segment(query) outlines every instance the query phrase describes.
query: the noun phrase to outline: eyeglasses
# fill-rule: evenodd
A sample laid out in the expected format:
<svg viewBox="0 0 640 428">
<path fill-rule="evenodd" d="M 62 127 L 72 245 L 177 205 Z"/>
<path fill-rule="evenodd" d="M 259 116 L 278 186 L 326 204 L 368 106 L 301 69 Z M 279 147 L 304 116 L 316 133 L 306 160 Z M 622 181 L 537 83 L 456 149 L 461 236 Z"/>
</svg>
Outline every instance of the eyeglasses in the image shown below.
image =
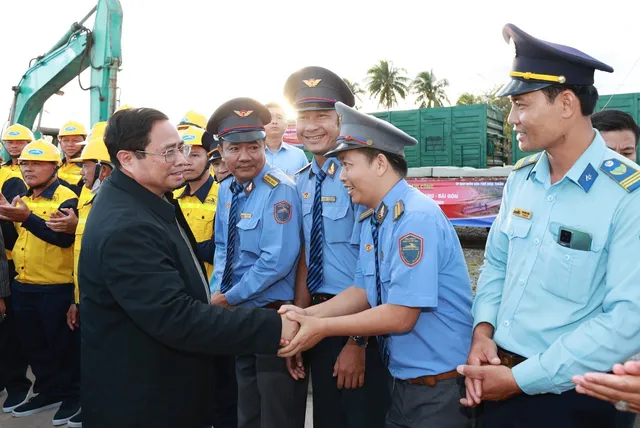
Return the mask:
<svg viewBox="0 0 640 428">
<path fill-rule="evenodd" d="M 170 163 L 174 162 L 177 158 L 177 154 L 180 152 L 185 158 L 189 156 L 191 152 L 192 145 L 185 144 L 175 148 L 169 149 L 162 153 L 149 152 L 140 150 L 136 150 L 137 153 L 150 154 L 148 155 L 164 156 L 165 162 Z"/>
</svg>

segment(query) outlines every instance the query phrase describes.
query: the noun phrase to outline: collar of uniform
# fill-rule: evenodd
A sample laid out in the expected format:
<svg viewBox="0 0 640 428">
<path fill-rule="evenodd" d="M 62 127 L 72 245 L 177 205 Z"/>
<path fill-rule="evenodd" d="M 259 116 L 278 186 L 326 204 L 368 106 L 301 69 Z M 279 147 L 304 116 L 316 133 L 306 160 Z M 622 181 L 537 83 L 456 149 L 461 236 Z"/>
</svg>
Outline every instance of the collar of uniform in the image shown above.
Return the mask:
<svg viewBox="0 0 640 428">
<path fill-rule="evenodd" d="M 176 199 L 180 199 L 187 196 L 195 196 L 203 203 L 204 203 L 209 192 L 212 186 L 214 181 L 213 177 L 210 174 L 208 178 L 203 185 L 192 195 L 189 192 L 189 187 L 187 183 L 184 190 Z"/>
<path fill-rule="evenodd" d="M 53 183 L 48 186 L 39 196 L 49 200 L 52 199 L 56 191 L 60 184 L 59 180 L 57 178 Z M 29 197 L 33 195 L 33 189 L 29 188 L 26 194 Z"/>
<path fill-rule="evenodd" d="M 550 173 L 547 154 L 546 151 L 543 151 L 540 157 L 531 170 L 530 174 L 529 174 L 531 178 L 543 184 L 550 181 Z"/>
<path fill-rule="evenodd" d="M 383 198 L 383 199 L 376 209 L 376 214 L 378 214 L 381 206 L 384 204 L 386 206 L 383 221 L 389 217 L 393 218 L 393 216 L 388 216 L 388 211 L 394 207 L 397 202 L 401 199 L 403 195 L 410 186 L 404 179 L 402 179 L 392 187 Z"/>
<path fill-rule="evenodd" d="M 319 167 L 315 158 L 315 156 L 311 163 L 310 174 L 310 178 L 318 174 L 319 170 L 322 169 L 326 174 L 327 172 L 327 177 L 332 179 L 340 176 L 341 164 L 333 159 L 327 159 L 324 164 L 322 168 Z M 332 175 L 328 171 L 332 164 L 335 164 L 334 171 Z"/>
<path fill-rule="evenodd" d="M 596 178 L 598 174 L 596 171 L 600 164 L 604 155 L 606 148 L 606 144 L 598 131 L 594 129 L 595 135 L 593 141 L 584 153 L 580 157 L 568 172 L 567 171 L 566 177 L 582 188 L 587 193 L 592 183 Z M 586 181 L 582 179 L 586 173 L 592 176 Z"/>
<path fill-rule="evenodd" d="M 281 142 L 280 148 L 276 151 L 274 152 L 269 149 L 269 148 L 265 143 L 266 149 L 269 153 L 274 154 L 279 152 L 288 150 L 287 144 L 283 141 L 284 142 Z"/>
<path fill-rule="evenodd" d="M 240 197 L 241 196 L 243 195 L 247 197 L 249 196 L 246 191 L 247 186 L 251 183 L 253 183 L 253 188 L 249 193 L 249 194 L 255 191 L 256 185 L 257 185 L 262 182 L 262 178 L 269 170 L 273 168 L 268 162 L 265 162 L 265 164 L 259 174 L 252 179 L 242 184 L 242 186 L 245 191 L 240 193 Z"/>
<path fill-rule="evenodd" d="M 133 179 L 125 174 L 117 168 L 116 168 L 105 183 L 111 182 L 114 186 L 119 188 L 132 195 L 142 206 L 146 206 L 164 219 L 167 223 L 174 223 L 176 220 L 176 210 L 173 204 L 164 200 L 160 197 L 151 192 L 142 186 Z M 172 201 L 173 199 L 170 193 L 166 193 L 168 201 Z"/>
</svg>

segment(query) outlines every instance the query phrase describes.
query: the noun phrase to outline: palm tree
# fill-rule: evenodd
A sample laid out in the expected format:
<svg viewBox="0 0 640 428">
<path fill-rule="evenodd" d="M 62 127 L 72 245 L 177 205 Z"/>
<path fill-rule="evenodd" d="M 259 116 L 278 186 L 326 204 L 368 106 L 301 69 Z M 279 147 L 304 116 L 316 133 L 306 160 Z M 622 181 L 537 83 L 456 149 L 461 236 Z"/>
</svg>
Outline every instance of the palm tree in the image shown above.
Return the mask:
<svg viewBox="0 0 640 428">
<path fill-rule="evenodd" d="M 424 71 L 418 74 L 411 84 L 411 91 L 418 96 L 415 103 L 420 103 L 420 108 L 442 107 L 445 100 L 449 105 L 450 103 L 444 89 L 450 84 L 446 79 L 437 80 L 432 69 L 431 71 Z"/>
<path fill-rule="evenodd" d="M 456 105 L 466 105 L 481 104 L 483 103 L 483 99 L 479 96 L 475 96 L 475 95 L 471 93 L 465 92 L 460 95 L 456 103 Z"/>
<path fill-rule="evenodd" d="M 355 82 L 350 80 L 346 78 L 342 78 L 351 91 L 356 99 L 362 102 L 362 100 L 361 95 L 365 95 L 367 93 L 362 88 L 358 82 Z M 359 109 L 359 105 L 358 107 L 356 104 L 355 109 Z"/>
<path fill-rule="evenodd" d="M 378 104 L 383 106 L 390 110 L 390 108 L 397 104 L 397 96 L 404 99 L 408 91 L 408 87 L 409 79 L 402 74 L 408 72 L 404 69 L 394 67 L 390 61 L 382 59 L 379 63 L 371 67 L 367 72 L 368 76 L 367 81 L 367 88 L 372 97 L 378 99 Z"/>
</svg>

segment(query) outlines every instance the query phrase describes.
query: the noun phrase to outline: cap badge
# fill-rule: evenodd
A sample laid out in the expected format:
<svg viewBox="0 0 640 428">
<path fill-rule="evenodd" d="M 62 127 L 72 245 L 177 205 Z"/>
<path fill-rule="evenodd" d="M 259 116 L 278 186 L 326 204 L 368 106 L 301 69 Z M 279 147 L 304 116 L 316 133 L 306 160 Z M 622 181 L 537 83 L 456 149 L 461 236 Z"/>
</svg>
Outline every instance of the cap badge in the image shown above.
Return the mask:
<svg viewBox="0 0 640 428">
<path fill-rule="evenodd" d="M 235 113 L 242 118 L 246 118 L 247 117 L 253 113 L 253 110 L 234 110 Z"/>
<path fill-rule="evenodd" d="M 307 79 L 302 81 L 309 87 L 313 88 L 317 86 L 321 81 L 323 79 Z"/>
</svg>

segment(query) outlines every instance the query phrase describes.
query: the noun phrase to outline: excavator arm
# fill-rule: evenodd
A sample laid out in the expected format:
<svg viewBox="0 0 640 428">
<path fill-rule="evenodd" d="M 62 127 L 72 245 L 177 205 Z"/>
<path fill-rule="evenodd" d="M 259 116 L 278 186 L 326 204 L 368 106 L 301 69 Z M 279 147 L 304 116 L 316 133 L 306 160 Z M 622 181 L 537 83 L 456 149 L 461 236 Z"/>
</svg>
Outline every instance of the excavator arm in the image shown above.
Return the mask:
<svg viewBox="0 0 640 428">
<path fill-rule="evenodd" d="M 117 74 L 122 61 L 121 48 L 122 10 L 119 0 L 98 0 L 97 5 L 79 23 L 74 23 L 64 36 L 45 54 L 35 59 L 23 76 L 18 85 L 12 88 L 15 94 L 8 121 L 12 124 L 17 122 L 32 129 L 36 118 L 49 98 L 86 69 L 91 66 L 90 88 L 82 88 L 90 91 L 91 103 L 91 126 L 97 122 L 107 120 L 116 108 Z M 92 31 L 83 26 L 84 22 L 96 12 L 95 24 Z"/>
</svg>

